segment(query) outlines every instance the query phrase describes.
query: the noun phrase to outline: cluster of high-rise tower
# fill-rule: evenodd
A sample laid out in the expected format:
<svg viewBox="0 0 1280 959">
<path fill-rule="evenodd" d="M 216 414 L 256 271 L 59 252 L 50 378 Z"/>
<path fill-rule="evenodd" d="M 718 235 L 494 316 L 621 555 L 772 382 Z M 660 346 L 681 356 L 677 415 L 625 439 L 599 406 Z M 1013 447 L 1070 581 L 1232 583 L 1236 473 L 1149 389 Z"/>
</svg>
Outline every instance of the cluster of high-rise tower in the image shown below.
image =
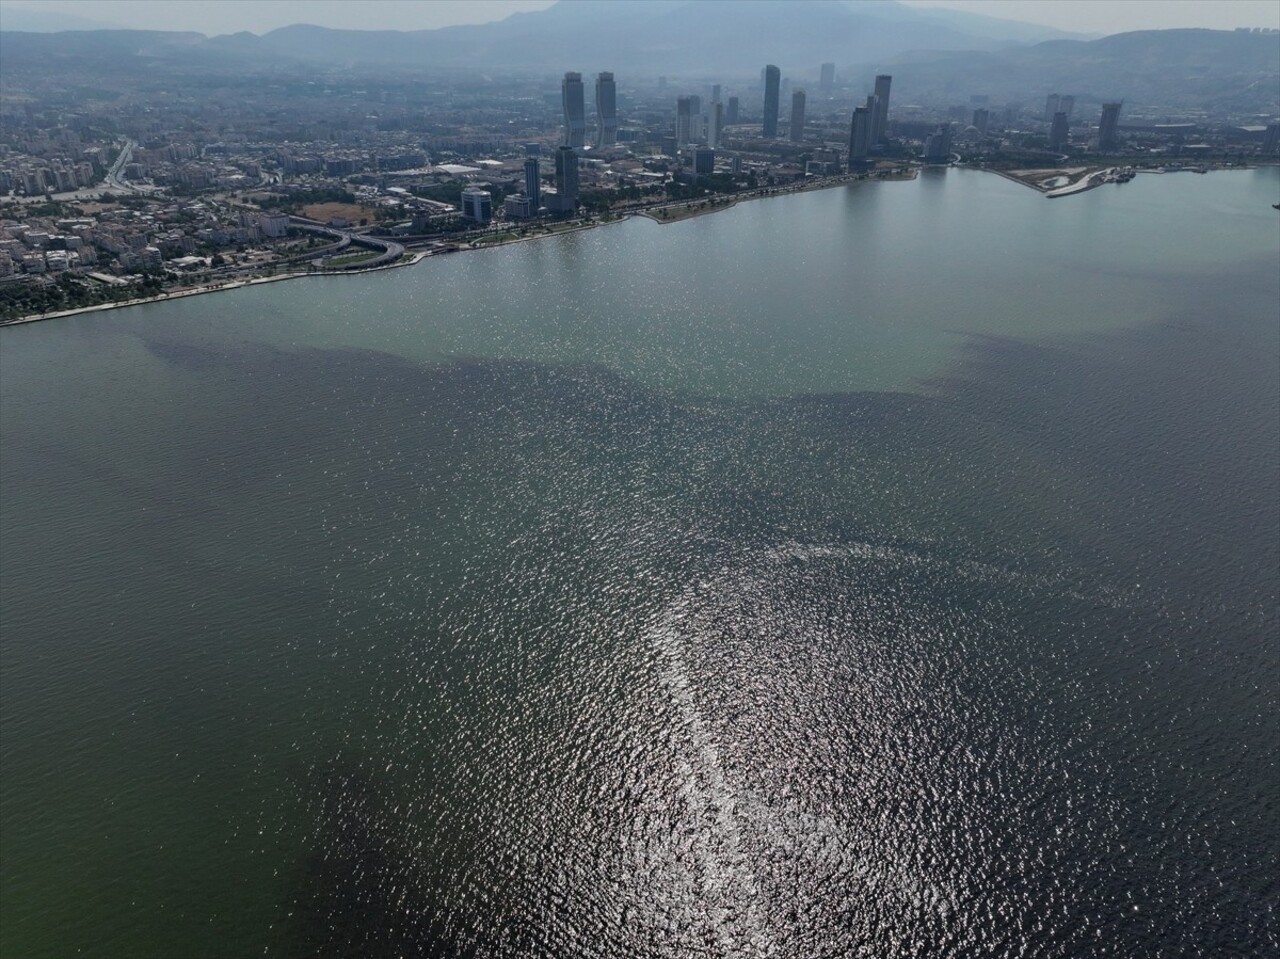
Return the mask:
<svg viewBox="0 0 1280 959">
<path fill-rule="evenodd" d="M 541 190 L 539 162 L 536 157 L 525 160 L 525 188 L 523 193 L 506 199 L 506 213 L 518 217 L 536 216 L 545 201 L 546 208 L 559 213 L 574 212 L 579 195 L 578 151 L 586 146 L 586 117 L 584 84 L 580 72 L 565 72 L 562 82 L 563 137 L 555 155 L 555 177 L 556 193 L 544 197 Z M 618 128 L 616 87 L 613 72 L 599 72 L 595 85 L 596 128 L 594 145 L 599 149 L 616 145 Z"/>
<path fill-rule="evenodd" d="M 566 72 L 562 82 L 562 103 L 564 118 L 564 135 L 563 144 L 574 149 L 582 149 L 586 144 L 586 120 L 583 79 L 579 72 Z M 616 142 L 618 129 L 616 87 L 613 72 L 602 72 L 597 75 L 595 87 L 595 104 L 597 120 L 595 144 L 597 148 L 614 146 Z"/>
<path fill-rule="evenodd" d="M 1047 145 L 1050 150 L 1065 150 L 1070 144 L 1070 122 L 1076 101 L 1073 96 L 1055 94 L 1047 96 L 1043 120 L 1050 124 Z M 1119 117 L 1123 102 L 1105 102 L 1102 107 L 1096 146 L 1101 153 L 1115 150 L 1119 145 Z"/>
<path fill-rule="evenodd" d="M 860 164 L 865 164 L 874 148 L 887 140 L 887 126 L 890 92 L 892 80 L 891 75 L 878 75 L 875 80 L 874 92 L 867 97 L 865 104 L 854 109 L 851 123 L 849 145 L 849 165 L 851 169 Z"/>
<path fill-rule="evenodd" d="M 585 91 L 581 72 L 565 72 L 561 86 L 563 125 L 562 138 L 555 155 L 555 195 L 542 195 L 538 158 L 525 160 L 525 192 L 506 198 L 506 213 L 517 218 L 535 216 L 545 207 L 555 212 L 573 212 L 579 195 L 578 174 L 578 151 L 586 146 L 587 133 Z M 696 172 L 711 172 L 710 164 L 721 141 L 723 127 L 739 122 L 739 98 L 729 96 L 727 104 L 721 102 L 719 85 L 713 85 L 710 110 L 704 115 L 700 96 L 677 97 L 674 141 L 679 149 L 696 143 L 706 143 L 695 163 Z M 849 144 L 849 168 L 866 163 L 871 152 L 886 139 L 886 134 L 891 76 L 877 76 L 874 91 L 853 113 Z M 599 72 L 595 84 L 596 127 L 593 145 L 597 148 L 610 148 L 617 143 L 618 127 L 616 83 L 612 72 Z M 778 136 L 781 75 L 778 66 L 768 65 L 763 69 L 764 95 L 761 133 L 767 140 Z M 788 135 L 793 143 L 804 140 L 806 97 L 804 90 L 795 90 L 792 95 Z M 834 73 L 833 65 L 824 63 L 821 83 L 824 90 L 829 89 Z"/>
<path fill-rule="evenodd" d="M 527 158 L 524 165 L 524 192 L 506 198 L 505 212 L 516 219 L 537 216 L 542 208 L 558 213 L 570 213 L 575 210 L 580 192 L 579 184 L 578 151 L 586 146 L 586 122 L 585 95 L 582 74 L 573 71 L 565 73 L 562 83 L 563 136 L 555 154 L 555 193 L 544 196 L 541 186 L 539 160 L 535 157 Z M 596 129 L 595 146 L 601 148 L 616 145 L 618 131 L 616 85 L 612 72 L 599 72 L 595 86 Z"/>
<path fill-rule="evenodd" d="M 877 146 L 887 141 L 887 124 L 892 76 L 879 74 L 875 79 L 874 92 L 868 96 L 865 105 L 856 108 L 851 119 L 849 142 L 849 164 L 851 168 L 866 163 Z M 767 139 L 776 138 L 778 134 L 781 76 L 779 68 L 771 63 L 763 69 L 764 98 L 763 103 L 762 136 Z M 803 140 L 806 103 L 805 90 L 797 90 L 792 93 L 789 139 L 795 143 Z M 829 91 L 834 81 L 834 64 L 822 64 L 820 86 L 825 91 Z"/>
<path fill-rule="evenodd" d="M 674 134 L 677 146 L 682 148 L 695 142 L 703 142 L 713 150 L 719 147 L 724 126 L 738 123 L 738 97 L 732 97 L 722 104 L 717 85 L 712 88 L 712 103 L 704 115 L 700 96 L 677 97 Z M 852 115 L 849 144 L 850 164 L 864 163 L 877 146 L 886 141 L 891 75 L 876 76 L 874 91 Z M 561 149 L 580 150 L 586 145 L 587 130 L 584 83 L 580 73 L 567 71 L 562 81 L 563 132 Z M 595 87 L 596 128 L 594 145 L 598 148 L 616 145 L 618 128 L 616 86 L 612 72 L 602 72 L 597 75 Z M 769 140 L 778 137 L 781 81 L 780 68 L 770 63 L 762 71 L 764 93 L 762 119 L 762 136 Z M 806 109 L 806 91 L 799 89 L 792 93 L 788 134 L 791 142 L 803 141 Z M 821 83 L 824 90 L 829 89 L 834 75 L 834 65 L 824 63 Z"/>
</svg>

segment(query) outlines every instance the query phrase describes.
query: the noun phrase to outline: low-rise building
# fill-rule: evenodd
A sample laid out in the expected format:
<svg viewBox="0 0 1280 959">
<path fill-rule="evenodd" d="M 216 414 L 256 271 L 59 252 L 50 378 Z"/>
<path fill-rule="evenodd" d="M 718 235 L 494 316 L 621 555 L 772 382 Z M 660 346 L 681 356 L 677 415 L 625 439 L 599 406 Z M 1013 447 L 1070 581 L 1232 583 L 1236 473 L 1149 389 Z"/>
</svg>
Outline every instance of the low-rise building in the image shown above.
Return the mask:
<svg viewBox="0 0 1280 959">
<path fill-rule="evenodd" d="M 274 238 L 280 238 L 287 235 L 289 223 L 289 216 L 282 214 L 265 214 L 258 217 L 257 227 L 263 236 Z"/>
<path fill-rule="evenodd" d="M 527 219 L 535 217 L 538 212 L 531 197 L 523 194 L 516 194 L 505 198 L 504 211 L 508 217 L 519 219 Z"/>
</svg>

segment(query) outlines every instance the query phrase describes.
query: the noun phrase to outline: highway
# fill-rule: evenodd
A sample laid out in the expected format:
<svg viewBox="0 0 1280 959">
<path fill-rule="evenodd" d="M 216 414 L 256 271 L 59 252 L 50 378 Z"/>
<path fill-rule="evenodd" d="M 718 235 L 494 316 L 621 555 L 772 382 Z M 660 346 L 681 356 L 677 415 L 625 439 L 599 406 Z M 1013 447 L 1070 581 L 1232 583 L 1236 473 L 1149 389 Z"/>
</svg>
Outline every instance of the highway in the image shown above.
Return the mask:
<svg viewBox="0 0 1280 959">
<path fill-rule="evenodd" d="M 136 141 L 129 138 L 107 173 L 102 188 L 113 191 L 117 190 L 127 192 L 134 192 L 134 188 L 127 183 L 121 176 L 122 171 L 132 157 L 133 151 L 137 145 Z"/>
<path fill-rule="evenodd" d="M 340 270 L 367 269 L 397 261 L 405 252 L 405 245 L 386 239 L 373 237 L 338 229 L 308 218 L 290 216 L 290 227 L 333 237 L 337 242 L 318 251 L 312 251 L 304 256 L 292 258 L 293 260 L 312 259 L 313 265 L 322 270 Z M 366 260 L 335 266 L 325 264 L 325 258 L 352 245 L 382 251 L 378 256 Z M 316 253 L 322 254 L 317 258 Z"/>
</svg>

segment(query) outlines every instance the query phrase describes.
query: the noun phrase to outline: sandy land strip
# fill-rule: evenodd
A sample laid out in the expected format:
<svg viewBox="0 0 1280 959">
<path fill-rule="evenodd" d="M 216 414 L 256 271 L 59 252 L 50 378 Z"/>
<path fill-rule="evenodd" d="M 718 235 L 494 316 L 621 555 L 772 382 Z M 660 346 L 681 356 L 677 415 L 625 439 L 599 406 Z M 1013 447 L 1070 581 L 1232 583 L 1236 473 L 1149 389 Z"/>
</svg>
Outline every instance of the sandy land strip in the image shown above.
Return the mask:
<svg viewBox="0 0 1280 959">
<path fill-rule="evenodd" d="M 1042 181 L 1061 176 L 1068 177 L 1070 182 L 1065 185 L 1073 185 L 1081 180 L 1108 168 L 1104 167 L 1062 168 L 1049 168 L 1028 170 L 1009 171 L 978 167 L 984 171 L 995 174 L 1045 195 L 1061 188 L 1047 187 L 1039 185 Z"/>
</svg>

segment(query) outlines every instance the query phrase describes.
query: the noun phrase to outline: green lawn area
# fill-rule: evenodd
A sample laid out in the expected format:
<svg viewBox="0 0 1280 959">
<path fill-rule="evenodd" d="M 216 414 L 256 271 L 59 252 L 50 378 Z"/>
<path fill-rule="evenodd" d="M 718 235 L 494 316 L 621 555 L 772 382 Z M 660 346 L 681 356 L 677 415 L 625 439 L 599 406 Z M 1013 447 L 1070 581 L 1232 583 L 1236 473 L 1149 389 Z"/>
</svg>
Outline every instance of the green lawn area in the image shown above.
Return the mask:
<svg viewBox="0 0 1280 959">
<path fill-rule="evenodd" d="M 381 255 L 381 251 L 362 251 L 362 252 L 345 256 L 322 261 L 324 266 L 329 267 L 346 266 L 374 259 Z"/>
</svg>

